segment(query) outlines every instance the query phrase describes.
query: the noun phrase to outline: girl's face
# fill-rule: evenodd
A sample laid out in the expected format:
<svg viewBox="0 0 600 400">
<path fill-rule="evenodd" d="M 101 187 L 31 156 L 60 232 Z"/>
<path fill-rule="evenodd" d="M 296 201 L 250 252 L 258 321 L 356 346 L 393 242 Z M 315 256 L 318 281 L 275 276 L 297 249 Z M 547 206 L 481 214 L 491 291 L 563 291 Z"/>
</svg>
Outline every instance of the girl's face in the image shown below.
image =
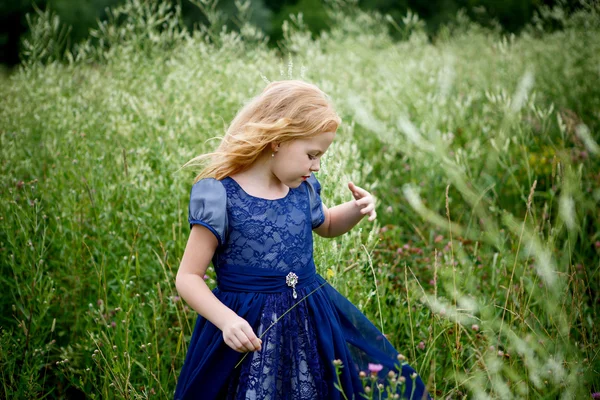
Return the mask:
<svg viewBox="0 0 600 400">
<path fill-rule="evenodd" d="M 335 137 L 335 132 L 325 132 L 313 137 L 302 139 L 297 139 L 277 145 L 273 144 L 275 155 L 272 160 L 271 169 L 272 173 L 283 183 L 290 188 L 296 188 L 314 172 L 319 171 L 321 158 L 333 141 Z"/>
</svg>

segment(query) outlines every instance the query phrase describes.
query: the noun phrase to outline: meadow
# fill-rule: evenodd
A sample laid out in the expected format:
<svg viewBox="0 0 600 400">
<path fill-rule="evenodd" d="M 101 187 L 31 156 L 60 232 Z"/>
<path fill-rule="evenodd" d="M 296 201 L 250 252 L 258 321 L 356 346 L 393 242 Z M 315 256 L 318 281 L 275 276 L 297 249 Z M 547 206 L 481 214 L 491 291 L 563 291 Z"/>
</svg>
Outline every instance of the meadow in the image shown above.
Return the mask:
<svg viewBox="0 0 600 400">
<path fill-rule="evenodd" d="M 171 398 L 196 316 L 178 296 L 173 280 L 188 236 L 187 207 L 196 168 L 181 168 L 190 158 L 213 149 L 237 110 L 270 81 L 293 78 L 315 83 L 331 96 L 343 122 L 318 174 L 328 206 L 351 199 L 345 185 L 349 179 L 373 192 L 378 199 L 377 223 L 362 222 L 353 231 L 337 239 L 315 239 L 315 260 L 320 272 L 379 327 L 423 377 L 435 399 L 584 399 L 600 397 L 599 327 L 600 283 L 600 9 L 597 2 L 582 2 L 579 11 L 569 14 L 545 7 L 519 36 L 475 24 L 462 15 L 431 39 L 426 36 L 422 20 L 410 12 L 400 22 L 384 15 L 360 11 L 352 2 L 329 2 L 333 26 L 316 38 L 308 32 L 299 14 L 283 24 L 284 39 L 276 49 L 268 47 L 263 33 L 248 23 L 247 3 L 239 2 L 239 33 L 222 29 L 220 16 L 205 7 L 212 25 L 189 31 L 183 27 L 177 7 L 132 0 L 111 11 L 111 18 L 92 32 L 90 39 L 65 52 L 61 24 L 48 11 L 32 19 L 32 36 L 24 45 L 25 60 L 21 68 L 0 81 L 0 279 L 4 294 L 0 299 L 0 398 Z M 391 40 L 388 28 L 400 31 L 403 41 Z M 214 272 L 211 268 L 206 281 L 214 287 Z"/>
</svg>

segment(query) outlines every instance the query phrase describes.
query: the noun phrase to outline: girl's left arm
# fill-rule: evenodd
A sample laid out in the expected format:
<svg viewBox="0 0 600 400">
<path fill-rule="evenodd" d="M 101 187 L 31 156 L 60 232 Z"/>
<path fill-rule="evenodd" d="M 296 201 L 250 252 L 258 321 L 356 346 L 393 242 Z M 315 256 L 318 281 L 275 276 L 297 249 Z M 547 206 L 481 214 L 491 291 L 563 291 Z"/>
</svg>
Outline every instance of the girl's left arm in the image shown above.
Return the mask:
<svg viewBox="0 0 600 400">
<path fill-rule="evenodd" d="M 317 234 L 323 237 L 337 237 L 347 232 L 351 229 L 364 217 L 368 215 L 368 220 L 372 221 L 376 218 L 375 203 L 374 197 L 367 191 L 349 182 L 348 187 L 353 194 L 354 200 L 338 205 L 329 209 L 323 203 L 324 222 L 314 230 Z"/>
</svg>

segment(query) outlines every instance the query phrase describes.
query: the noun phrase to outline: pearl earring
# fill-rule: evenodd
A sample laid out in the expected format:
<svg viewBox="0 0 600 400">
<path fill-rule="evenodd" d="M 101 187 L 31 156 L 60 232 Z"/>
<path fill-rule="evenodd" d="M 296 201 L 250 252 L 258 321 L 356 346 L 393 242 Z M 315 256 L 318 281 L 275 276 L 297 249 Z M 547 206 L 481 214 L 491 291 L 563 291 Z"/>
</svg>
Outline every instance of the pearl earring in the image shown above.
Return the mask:
<svg viewBox="0 0 600 400">
<path fill-rule="evenodd" d="M 272 155 L 273 158 L 275 156 L 275 152 L 273 152 Z"/>
</svg>

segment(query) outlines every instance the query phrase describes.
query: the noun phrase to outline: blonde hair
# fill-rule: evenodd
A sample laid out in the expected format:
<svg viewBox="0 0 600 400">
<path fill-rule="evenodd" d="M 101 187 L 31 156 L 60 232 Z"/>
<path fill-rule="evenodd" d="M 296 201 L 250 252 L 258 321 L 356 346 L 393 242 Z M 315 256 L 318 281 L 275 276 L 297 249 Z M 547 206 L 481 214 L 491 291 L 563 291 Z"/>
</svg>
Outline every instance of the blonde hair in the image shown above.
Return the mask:
<svg viewBox="0 0 600 400">
<path fill-rule="evenodd" d="M 228 176 L 248 169 L 271 143 L 282 143 L 297 139 L 315 136 L 323 132 L 335 132 L 342 122 L 329 100 L 328 96 L 315 85 L 296 80 L 285 80 L 269 83 L 261 94 L 254 98 L 241 109 L 232 121 L 216 151 L 198 156 L 187 162 L 184 166 L 203 164 L 209 161 L 195 179 L 195 182 L 203 178 L 211 177 L 220 180 Z"/>
</svg>

